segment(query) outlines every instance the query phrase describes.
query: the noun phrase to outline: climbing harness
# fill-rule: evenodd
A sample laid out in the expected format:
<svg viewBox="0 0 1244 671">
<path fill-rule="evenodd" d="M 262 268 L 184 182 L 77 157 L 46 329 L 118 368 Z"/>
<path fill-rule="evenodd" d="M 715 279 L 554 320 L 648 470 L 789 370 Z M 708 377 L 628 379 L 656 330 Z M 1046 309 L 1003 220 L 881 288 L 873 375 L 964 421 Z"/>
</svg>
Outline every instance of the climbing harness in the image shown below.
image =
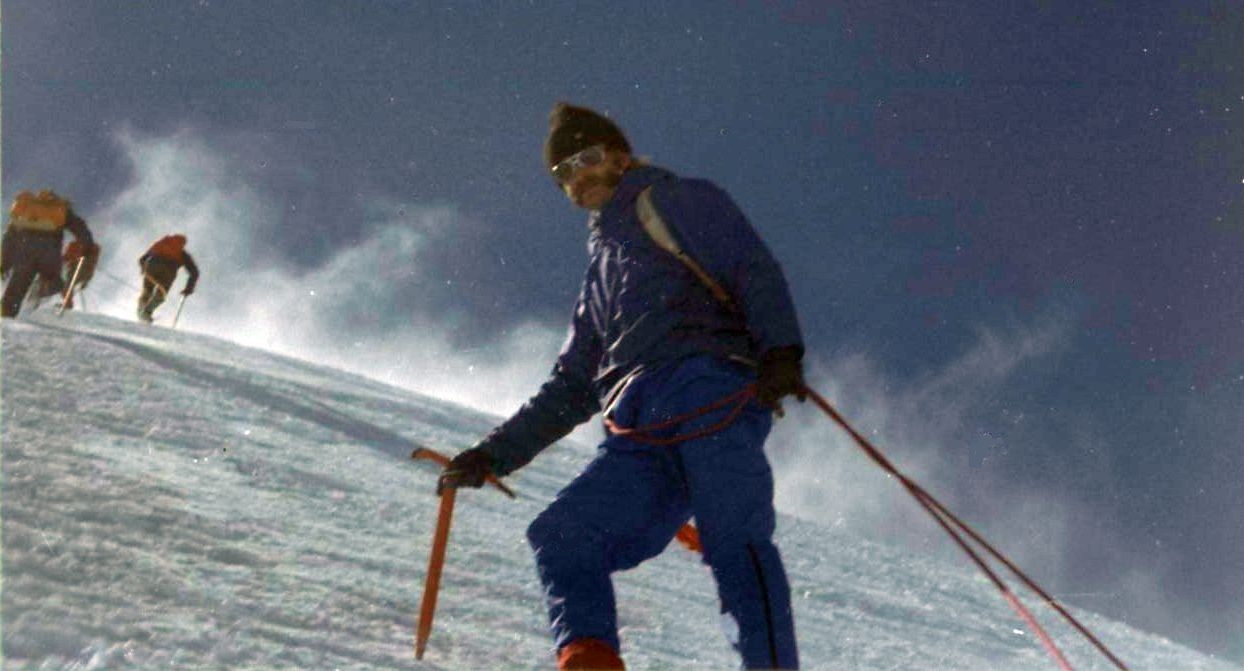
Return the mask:
<svg viewBox="0 0 1244 671">
<path fill-rule="evenodd" d="M 750 383 L 735 392 L 685 414 L 656 423 L 639 427 L 624 427 L 616 423 L 610 416 L 606 416 L 603 421 L 605 426 L 610 433 L 645 444 L 657 446 L 669 446 L 704 437 L 722 431 L 733 423 L 751 400 L 756 396 L 756 384 Z M 667 437 L 655 435 L 660 432 L 677 426 L 693 419 L 706 415 L 723 407 L 730 407 L 730 411 L 723 419 L 708 427 L 684 434 Z"/>
</svg>

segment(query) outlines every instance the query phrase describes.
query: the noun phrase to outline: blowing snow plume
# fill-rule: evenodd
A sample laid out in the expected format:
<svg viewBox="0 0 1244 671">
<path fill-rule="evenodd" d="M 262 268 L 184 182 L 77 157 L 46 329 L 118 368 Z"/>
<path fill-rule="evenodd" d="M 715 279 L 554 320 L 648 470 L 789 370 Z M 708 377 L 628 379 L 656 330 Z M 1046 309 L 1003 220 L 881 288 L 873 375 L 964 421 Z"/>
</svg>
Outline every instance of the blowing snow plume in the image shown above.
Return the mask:
<svg viewBox="0 0 1244 671">
<path fill-rule="evenodd" d="M 90 220 L 104 248 L 100 274 L 85 295 L 92 311 L 132 320 L 138 293 L 138 258 L 160 235 L 183 232 L 203 274 L 198 290 L 188 302 L 179 327 L 327 364 L 494 412 L 516 408 L 538 387 L 556 353 L 562 334 L 530 322 L 499 331 L 485 346 L 462 347 L 461 331 L 472 331 L 471 316 L 453 296 L 433 259 L 482 226 L 449 206 L 420 205 L 389 196 L 361 197 L 347 209 L 358 224 L 322 253 L 291 246 L 276 235 L 285 216 L 311 227 L 316 214 L 287 211 L 281 196 L 282 179 L 312 179 L 292 167 L 273 177 L 266 158 L 252 156 L 245 137 L 212 137 L 188 129 L 158 138 L 127 130 L 114 138 L 131 165 L 132 183 Z M 156 317 L 167 324 L 176 303 L 170 300 Z M 185 272 L 172 287 L 179 292 Z"/>
<path fill-rule="evenodd" d="M 139 668 L 544 669 L 553 665 L 539 589 L 523 536 L 524 527 L 591 454 L 573 442 L 556 445 L 508 482 L 520 493 L 514 502 L 488 489 L 460 494 L 433 634 L 422 664 L 413 661 L 412 631 L 436 507 L 434 469 L 407 459 L 412 447 L 446 448 L 478 435 L 497 419 L 361 377 L 205 336 L 147 327 L 101 315 L 35 313 L 0 324 L 3 364 L 3 643 L 6 668 Z M 875 543 L 850 531 L 783 516 L 776 536 L 788 562 L 805 669 L 1049 669 L 1051 663 L 989 584 L 963 562 L 942 562 Z M 735 658 L 718 629 L 718 609 L 711 580 L 696 556 L 672 546 L 661 557 L 617 577 L 624 656 L 632 669 L 717 669 L 733 667 Z M 1231 671 L 1232 666 L 1091 613 L 1075 612 L 1133 668 Z M 1111 668 L 1071 632 L 1037 610 L 1078 670 Z"/>
</svg>

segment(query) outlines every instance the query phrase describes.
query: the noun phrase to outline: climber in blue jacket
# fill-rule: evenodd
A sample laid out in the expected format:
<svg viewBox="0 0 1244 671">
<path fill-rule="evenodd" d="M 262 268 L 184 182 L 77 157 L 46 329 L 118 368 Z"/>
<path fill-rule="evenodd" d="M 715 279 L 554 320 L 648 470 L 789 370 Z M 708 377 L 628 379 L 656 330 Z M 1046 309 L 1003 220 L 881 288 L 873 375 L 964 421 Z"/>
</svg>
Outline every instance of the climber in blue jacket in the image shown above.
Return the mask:
<svg viewBox="0 0 1244 671">
<path fill-rule="evenodd" d="M 557 184 L 574 204 L 589 211 L 589 263 L 565 343 L 548 380 L 514 415 L 449 464 L 437 487 L 479 487 L 487 475 L 505 476 L 530 462 L 539 452 L 600 411 L 610 432 L 594 459 L 529 526 L 528 534 L 547 601 L 560 669 L 622 669 L 611 575 L 660 554 L 682 525 L 694 516 L 706 562 L 716 581 L 727 634 L 747 668 L 794 669 L 798 660 L 788 583 L 774 536 L 773 475 L 762 448 L 781 398 L 791 394 L 803 401 L 802 337 L 786 281 L 777 262 L 728 194 L 708 181 L 680 177 L 635 158 L 622 131 L 609 119 L 588 109 L 559 102 L 552 112 L 544 157 Z M 658 243 L 649 223 L 656 218 L 675 240 L 675 250 Z"/>
</svg>

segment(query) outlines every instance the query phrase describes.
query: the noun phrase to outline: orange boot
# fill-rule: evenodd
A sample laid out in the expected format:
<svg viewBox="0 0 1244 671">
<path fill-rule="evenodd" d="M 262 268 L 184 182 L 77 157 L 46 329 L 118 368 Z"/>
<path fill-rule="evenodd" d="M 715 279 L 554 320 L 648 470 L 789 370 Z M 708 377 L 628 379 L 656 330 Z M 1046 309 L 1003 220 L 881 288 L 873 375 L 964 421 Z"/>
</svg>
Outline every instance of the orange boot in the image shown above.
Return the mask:
<svg viewBox="0 0 1244 671">
<path fill-rule="evenodd" d="M 559 651 L 558 660 L 558 671 L 625 671 L 624 663 L 615 650 L 608 644 L 598 639 L 590 638 L 580 638 L 570 642 Z"/>
</svg>

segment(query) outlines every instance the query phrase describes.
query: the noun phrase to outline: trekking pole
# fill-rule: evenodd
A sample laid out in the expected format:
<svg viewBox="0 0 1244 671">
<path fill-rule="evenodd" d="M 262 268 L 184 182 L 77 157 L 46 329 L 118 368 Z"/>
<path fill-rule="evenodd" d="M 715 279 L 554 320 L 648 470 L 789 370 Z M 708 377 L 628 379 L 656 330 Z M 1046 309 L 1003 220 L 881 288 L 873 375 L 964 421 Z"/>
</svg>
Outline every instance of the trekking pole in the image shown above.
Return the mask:
<svg viewBox="0 0 1244 671">
<path fill-rule="evenodd" d="M 1002 593 L 1004 599 L 1033 630 L 1045 648 L 1062 670 L 1070 671 L 1070 665 L 1047 633 L 1007 586 L 960 534 L 965 534 L 1006 567 L 1022 582 L 1037 594 L 1105 656 L 1121 671 L 1127 671 L 1128 667 L 1083 625 L 1004 555 L 919 485 L 902 473 L 869 441 L 851 426 L 839 412 L 815 391 L 805 386 L 803 390 L 826 415 L 848 433 L 857 445 L 880 467 L 898 480 Z"/>
<path fill-rule="evenodd" d="M 82 266 L 86 257 L 80 257 L 77 262 L 69 284 L 62 297 L 62 302 L 56 315 L 61 316 L 65 311 L 67 306 L 72 299 L 77 280 Z"/>
<path fill-rule="evenodd" d="M 25 294 L 22 305 L 30 305 L 30 311 L 37 310 L 42 302 L 42 298 L 40 295 L 41 278 L 37 276 L 32 281 L 28 289 Z"/>
<path fill-rule="evenodd" d="M 182 294 L 180 298 L 176 312 L 173 320 L 171 324 L 170 329 L 175 329 L 187 297 L 185 294 Z"/>
<path fill-rule="evenodd" d="M 442 490 L 437 523 L 434 535 L 422 599 L 419 619 L 416 627 L 415 656 L 418 661 L 422 658 L 431 630 L 450 528 L 456 491 L 452 486 Z"/>
</svg>

